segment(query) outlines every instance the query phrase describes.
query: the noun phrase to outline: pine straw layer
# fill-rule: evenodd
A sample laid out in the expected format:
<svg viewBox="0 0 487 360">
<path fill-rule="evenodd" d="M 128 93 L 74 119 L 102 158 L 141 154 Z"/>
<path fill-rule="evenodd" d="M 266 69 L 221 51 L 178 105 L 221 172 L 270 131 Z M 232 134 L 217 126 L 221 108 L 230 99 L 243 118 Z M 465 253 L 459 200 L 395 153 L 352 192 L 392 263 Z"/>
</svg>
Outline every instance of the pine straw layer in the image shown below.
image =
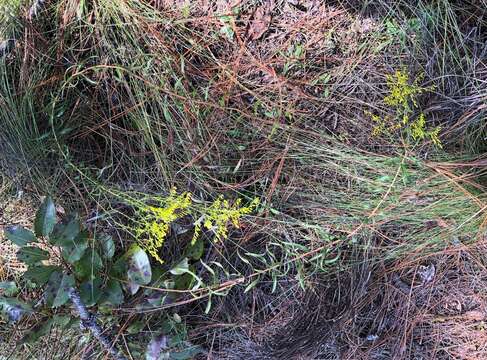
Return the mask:
<svg viewBox="0 0 487 360">
<path fill-rule="evenodd" d="M 331 276 L 310 282 L 310 290 L 297 297 L 291 280 L 288 293 L 284 292 L 280 298 L 272 297 L 261 290 L 253 293 L 249 308 L 240 307 L 234 324 L 209 323 L 200 330 L 195 330 L 193 337 L 204 336 L 215 340 L 209 352 L 220 359 L 350 359 L 485 359 L 487 355 L 486 339 L 487 303 L 487 271 L 484 255 L 486 244 L 483 242 L 472 247 L 459 246 L 414 263 L 406 261 L 372 269 L 364 263 L 337 277 Z M 226 304 L 221 313 L 222 319 L 233 313 L 231 302 L 225 300 Z"/>
</svg>

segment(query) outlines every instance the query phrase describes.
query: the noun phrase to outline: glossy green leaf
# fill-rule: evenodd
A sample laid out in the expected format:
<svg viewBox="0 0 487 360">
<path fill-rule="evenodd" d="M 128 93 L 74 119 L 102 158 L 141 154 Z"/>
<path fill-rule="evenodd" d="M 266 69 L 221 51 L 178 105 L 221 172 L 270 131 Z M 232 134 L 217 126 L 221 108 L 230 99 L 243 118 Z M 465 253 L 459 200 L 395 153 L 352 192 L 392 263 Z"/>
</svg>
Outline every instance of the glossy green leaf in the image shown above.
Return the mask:
<svg viewBox="0 0 487 360">
<path fill-rule="evenodd" d="M 20 320 L 24 315 L 32 310 L 29 305 L 15 298 L 0 297 L 0 311 L 3 317 L 10 322 L 14 323 Z"/>
<path fill-rule="evenodd" d="M 121 285 L 120 284 L 117 280 L 113 279 L 109 280 L 103 292 L 102 297 L 100 302 L 103 303 L 108 303 L 112 305 L 119 305 L 123 303 L 124 297 Z"/>
<path fill-rule="evenodd" d="M 96 305 L 102 294 L 102 287 L 103 283 L 100 278 L 96 278 L 85 282 L 80 285 L 80 297 L 84 304 L 89 307 Z"/>
<path fill-rule="evenodd" d="M 37 236 L 49 236 L 53 230 L 54 226 L 56 222 L 56 211 L 54 203 L 51 197 L 47 196 L 41 205 L 38 211 L 37 211 L 34 223 L 34 231 Z"/>
<path fill-rule="evenodd" d="M 92 249 L 90 249 L 84 253 L 80 260 L 74 263 L 74 270 L 77 277 L 81 279 L 92 279 L 99 276 L 99 271 L 103 268 L 103 264 L 102 260 L 96 251 Z"/>
<path fill-rule="evenodd" d="M 48 252 L 37 247 L 21 247 L 17 253 L 17 259 L 22 262 L 23 262 L 28 265 L 32 265 L 40 262 L 44 260 L 48 260 L 49 258 L 49 254 Z"/>
<path fill-rule="evenodd" d="M 31 242 L 37 241 L 37 239 L 31 231 L 26 229 L 19 225 L 14 225 L 6 228 L 5 231 L 6 238 L 10 240 L 10 241 L 18 246 L 22 247 Z"/>
<path fill-rule="evenodd" d="M 189 269 L 188 258 L 184 258 L 184 259 L 171 269 L 169 270 L 171 274 L 176 275 L 181 275 L 188 272 Z"/>
<path fill-rule="evenodd" d="M 61 252 L 63 257 L 67 262 L 72 264 L 80 260 L 88 247 L 88 233 L 84 231 L 78 233 L 76 237 L 68 243 L 66 243 L 62 246 L 62 250 Z"/>
<path fill-rule="evenodd" d="M 129 281 L 139 285 L 146 285 L 150 283 L 152 276 L 151 265 L 148 257 L 144 250 L 137 245 L 133 245 L 127 253 L 127 265 L 128 263 L 127 277 Z"/>
<path fill-rule="evenodd" d="M 115 244 L 112 237 L 110 235 L 106 234 L 100 234 L 97 238 L 101 246 L 102 250 L 102 254 L 106 259 L 110 259 L 114 256 L 115 250 Z"/>
<path fill-rule="evenodd" d="M 45 284 L 49 279 L 49 278 L 54 271 L 61 271 L 61 268 L 57 266 L 47 265 L 32 265 L 34 266 L 29 266 L 27 271 L 23 273 L 24 278 L 29 280 L 40 286 Z"/>
<path fill-rule="evenodd" d="M 74 216 L 70 216 L 55 225 L 53 230 L 49 237 L 49 241 L 54 245 L 63 246 L 68 245 L 72 245 L 73 241 L 77 238 L 80 233 L 81 229 L 81 225 L 79 219 Z"/>
<path fill-rule="evenodd" d="M 12 297 L 16 295 L 19 291 L 19 290 L 15 282 L 11 281 L 7 281 L 9 282 L 0 282 L 0 288 L 2 295 L 6 296 L 7 297 Z"/>
<path fill-rule="evenodd" d="M 70 275 L 64 274 L 61 281 L 60 285 L 56 293 L 56 295 L 53 301 L 52 307 L 58 307 L 64 305 L 69 299 L 69 289 L 75 286 L 75 280 L 73 276 L 74 275 Z"/>
</svg>

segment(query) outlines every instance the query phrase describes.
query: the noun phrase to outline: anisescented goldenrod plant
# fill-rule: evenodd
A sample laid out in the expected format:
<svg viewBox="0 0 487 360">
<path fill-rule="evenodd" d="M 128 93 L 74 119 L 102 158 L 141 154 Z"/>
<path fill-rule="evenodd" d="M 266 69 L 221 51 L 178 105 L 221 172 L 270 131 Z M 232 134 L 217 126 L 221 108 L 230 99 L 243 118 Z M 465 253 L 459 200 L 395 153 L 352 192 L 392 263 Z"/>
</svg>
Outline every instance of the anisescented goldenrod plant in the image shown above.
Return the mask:
<svg viewBox="0 0 487 360">
<path fill-rule="evenodd" d="M 386 105 L 394 109 L 395 116 L 388 115 L 384 118 L 370 112 L 366 112 L 376 124 L 372 133 L 373 136 L 390 135 L 402 130 L 406 131 L 414 140 L 418 141 L 426 139 L 430 139 L 435 145 L 441 148 L 441 142 L 439 138 L 439 133 L 442 127 L 436 127 L 432 129 L 427 129 L 426 124 L 426 115 L 421 111 L 417 116 L 413 116 L 418 112 L 419 106 L 417 100 L 419 95 L 427 91 L 431 91 L 435 86 L 423 87 L 419 85 L 423 78 L 422 73 L 411 82 L 407 73 L 403 71 L 399 70 L 392 74 L 386 75 L 388 91 L 388 94 L 383 100 Z"/>
<path fill-rule="evenodd" d="M 176 189 L 172 189 L 167 197 L 160 199 L 161 204 L 158 206 L 141 206 L 138 210 L 138 226 L 135 230 L 135 236 L 140 245 L 155 259 L 159 262 L 163 263 L 159 253 L 170 230 L 171 223 L 183 217 L 190 215 L 195 219 L 194 226 L 194 234 L 192 240 L 193 245 L 200 237 L 203 227 L 214 233 L 215 241 L 222 241 L 228 238 L 229 226 L 239 227 L 241 217 L 249 214 L 256 208 L 259 203 L 259 199 L 255 198 L 248 206 L 242 206 L 242 199 L 237 199 L 232 202 L 222 196 L 220 196 L 208 206 L 192 201 L 192 196 L 190 192 L 184 192 L 178 195 Z"/>
</svg>

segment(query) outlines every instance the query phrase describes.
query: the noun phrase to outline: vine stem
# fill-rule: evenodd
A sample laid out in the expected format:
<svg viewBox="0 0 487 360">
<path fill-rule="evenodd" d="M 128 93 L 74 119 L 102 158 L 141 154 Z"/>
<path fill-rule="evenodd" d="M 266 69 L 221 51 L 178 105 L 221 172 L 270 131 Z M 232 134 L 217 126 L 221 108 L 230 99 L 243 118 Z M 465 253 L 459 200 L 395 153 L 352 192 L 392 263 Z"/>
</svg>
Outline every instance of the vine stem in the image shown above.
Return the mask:
<svg viewBox="0 0 487 360">
<path fill-rule="evenodd" d="M 81 320 L 81 323 L 84 328 L 89 330 L 93 335 L 112 356 L 117 360 L 127 360 L 127 358 L 119 352 L 117 348 L 114 346 L 114 342 L 107 336 L 103 334 L 102 328 L 100 326 L 96 321 L 96 318 L 91 314 L 90 314 L 76 289 L 72 287 L 68 291 L 69 297 L 73 304 Z"/>
</svg>

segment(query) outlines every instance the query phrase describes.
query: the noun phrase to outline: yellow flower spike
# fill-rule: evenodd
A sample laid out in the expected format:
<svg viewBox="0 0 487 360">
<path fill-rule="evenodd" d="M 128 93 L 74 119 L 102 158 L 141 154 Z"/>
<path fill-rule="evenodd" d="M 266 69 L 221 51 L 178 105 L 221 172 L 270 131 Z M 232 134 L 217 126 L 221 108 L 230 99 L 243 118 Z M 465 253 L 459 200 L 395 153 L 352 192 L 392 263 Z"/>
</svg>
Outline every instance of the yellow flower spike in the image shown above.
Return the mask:
<svg viewBox="0 0 487 360">
<path fill-rule="evenodd" d="M 402 129 L 407 131 L 414 140 L 423 140 L 427 137 L 432 141 L 435 146 L 441 148 L 441 142 L 439 138 L 439 133 L 441 129 L 437 128 L 428 131 L 426 128 L 426 118 L 424 113 L 420 113 L 416 118 L 412 117 L 414 113 L 414 109 L 419 107 L 418 100 L 418 96 L 426 91 L 432 91 L 436 86 L 422 87 L 419 85 L 424 78 L 424 74 L 420 74 L 411 82 L 408 75 L 405 71 L 399 70 L 392 74 L 386 75 L 386 81 L 389 92 L 383 99 L 384 103 L 392 108 L 396 114 L 395 118 L 387 117 L 383 119 L 377 115 L 366 111 L 365 113 L 377 124 L 373 129 L 372 136 L 379 136 L 385 134 L 393 135 L 391 134 Z"/>
</svg>

